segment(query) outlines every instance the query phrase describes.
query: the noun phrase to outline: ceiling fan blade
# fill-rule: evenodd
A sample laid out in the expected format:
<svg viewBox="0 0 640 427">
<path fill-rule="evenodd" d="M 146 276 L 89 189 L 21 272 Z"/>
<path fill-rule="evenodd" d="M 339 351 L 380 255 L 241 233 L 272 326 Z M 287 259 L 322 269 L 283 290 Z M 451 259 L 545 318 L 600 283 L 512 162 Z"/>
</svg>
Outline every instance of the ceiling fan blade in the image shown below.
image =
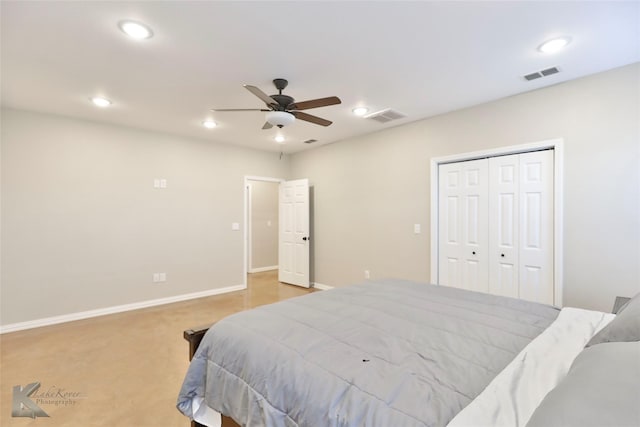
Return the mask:
<svg viewBox="0 0 640 427">
<path fill-rule="evenodd" d="M 225 112 L 244 111 L 261 111 L 265 112 L 272 111 L 268 109 L 211 109 L 211 111 L 216 112 Z"/>
<path fill-rule="evenodd" d="M 267 122 L 266 121 L 262 128 L 263 130 L 270 129 L 274 126 L 271 123 Z"/>
<path fill-rule="evenodd" d="M 245 85 L 243 86 L 253 94 L 259 98 L 269 106 L 276 106 L 278 105 L 277 101 L 276 101 L 268 95 L 266 94 L 260 89 L 254 86 L 250 85 Z"/>
<path fill-rule="evenodd" d="M 303 112 L 293 111 L 290 113 L 293 114 L 297 119 L 305 121 L 324 126 L 328 126 L 332 124 L 332 122 L 328 120 L 315 116 Z"/>
<path fill-rule="evenodd" d="M 329 97 L 311 100 L 299 102 L 296 102 L 288 106 L 287 109 L 298 110 L 303 110 L 321 107 L 332 105 L 340 104 L 341 100 L 335 96 L 331 96 L 333 97 Z"/>
</svg>

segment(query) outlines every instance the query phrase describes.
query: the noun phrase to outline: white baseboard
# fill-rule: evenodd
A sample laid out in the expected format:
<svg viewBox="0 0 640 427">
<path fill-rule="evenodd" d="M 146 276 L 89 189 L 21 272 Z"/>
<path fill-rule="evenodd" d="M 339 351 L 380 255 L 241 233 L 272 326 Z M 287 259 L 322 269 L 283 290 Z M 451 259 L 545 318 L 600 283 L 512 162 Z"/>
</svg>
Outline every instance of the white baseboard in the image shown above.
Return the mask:
<svg viewBox="0 0 640 427">
<path fill-rule="evenodd" d="M 216 295 L 246 289 L 246 285 L 231 286 L 169 297 L 150 300 L 104 308 L 39 319 L 5 325 L 0 325 L 0 334 L 13 332 L 40 327 L 106 315 L 156 306 Z"/>
<path fill-rule="evenodd" d="M 327 285 L 322 284 L 314 281 L 313 286 L 315 289 L 324 290 L 329 290 L 334 288 L 333 286 Z"/>
<path fill-rule="evenodd" d="M 248 273 L 255 273 L 267 271 L 276 270 L 280 267 L 277 265 L 273 266 L 269 266 L 265 267 L 253 268 L 248 271 Z"/>
</svg>

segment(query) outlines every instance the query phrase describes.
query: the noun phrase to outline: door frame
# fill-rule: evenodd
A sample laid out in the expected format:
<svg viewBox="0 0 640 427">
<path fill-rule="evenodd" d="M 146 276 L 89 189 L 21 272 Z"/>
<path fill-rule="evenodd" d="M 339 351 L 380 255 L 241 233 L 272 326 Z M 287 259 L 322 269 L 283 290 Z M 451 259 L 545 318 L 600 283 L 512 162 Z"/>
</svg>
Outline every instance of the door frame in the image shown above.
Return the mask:
<svg viewBox="0 0 640 427">
<path fill-rule="evenodd" d="M 258 181 L 278 183 L 286 181 L 285 179 L 269 177 L 255 176 L 244 176 L 244 180 L 243 191 L 244 199 L 243 203 L 244 207 L 244 218 L 243 241 L 243 273 L 244 287 L 246 288 L 248 284 L 247 282 L 247 278 L 249 266 L 249 262 L 248 258 L 251 250 L 251 234 L 249 220 L 250 215 L 249 210 L 251 208 L 249 198 L 251 189 L 249 189 L 250 181 Z"/>
<path fill-rule="evenodd" d="M 430 264 L 431 273 L 430 282 L 438 285 L 439 266 L 438 251 L 439 234 L 438 226 L 439 220 L 438 213 L 439 165 L 449 163 L 537 151 L 548 149 L 554 149 L 554 211 L 553 215 L 554 227 L 554 302 L 557 307 L 563 307 L 563 180 L 564 138 L 557 138 L 548 140 L 497 148 L 431 158 L 430 163 L 430 229 L 431 233 Z"/>
</svg>

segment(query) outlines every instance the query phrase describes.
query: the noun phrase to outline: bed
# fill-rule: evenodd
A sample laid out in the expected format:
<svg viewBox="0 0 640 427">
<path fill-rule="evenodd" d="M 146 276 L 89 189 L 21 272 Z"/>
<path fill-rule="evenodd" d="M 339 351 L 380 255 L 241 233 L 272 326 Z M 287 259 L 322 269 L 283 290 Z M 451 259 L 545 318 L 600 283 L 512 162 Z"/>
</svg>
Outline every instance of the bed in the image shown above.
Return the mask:
<svg viewBox="0 0 640 427">
<path fill-rule="evenodd" d="M 564 425 L 640 425 L 640 405 L 628 405 L 619 398 L 604 424 L 579 424 L 553 414 L 570 406 L 556 403 L 576 396 L 584 387 L 584 372 L 607 372 L 624 384 L 615 384 L 617 396 L 622 389 L 631 399 L 640 396 L 639 338 L 640 296 L 629 302 L 620 315 L 568 308 L 562 310 L 545 305 L 451 288 L 399 280 L 381 280 L 315 293 L 238 313 L 219 321 L 205 333 L 190 333 L 193 358 L 178 397 L 178 409 L 190 419 L 208 426 L 230 425 L 232 421 L 248 426 L 321 426 L 334 427 L 377 426 L 485 426 L 549 425 L 550 420 L 564 420 Z M 588 408 L 572 401 L 584 420 Z M 580 387 L 569 384 L 575 369 Z M 615 327 L 622 318 L 623 338 Z M 592 369 L 596 363 L 614 365 Z M 587 395 L 580 402 L 595 398 Z M 592 421 L 602 420 L 586 415 Z"/>
</svg>

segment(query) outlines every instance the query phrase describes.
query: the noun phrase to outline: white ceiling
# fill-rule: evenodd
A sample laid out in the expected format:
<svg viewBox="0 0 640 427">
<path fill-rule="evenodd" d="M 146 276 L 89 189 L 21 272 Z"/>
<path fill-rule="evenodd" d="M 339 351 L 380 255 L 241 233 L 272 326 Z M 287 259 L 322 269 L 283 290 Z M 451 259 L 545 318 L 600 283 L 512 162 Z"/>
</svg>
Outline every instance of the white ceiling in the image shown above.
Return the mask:
<svg viewBox="0 0 640 427">
<path fill-rule="evenodd" d="M 512 1 L 493 2 L 307 1 L 288 2 L 200 1 L 83 1 L 5 1 L 1 1 L 1 94 L 3 106 L 51 113 L 227 143 L 290 153 L 527 91 L 640 61 L 640 2 L 534 2 Z M 263 130 L 264 112 L 209 112 L 213 108 L 264 108 L 262 102 L 241 86 L 252 83 L 269 94 L 277 93 L 270 80 L 280 77 L 290 80 L 285 92 L 299 101 L 335 95 L 340 97 L 343 104 L 306 111 L 335 122 L 327 128 L 299 121 L 281 130 L 287 141 L 283 146 L 272 141 L 279 129 Z M 385 125 L 353 116 L 351 109 L 362 104 L 374 111 L 390 107 L 408 116 Z M 137 42 L 127 38 L 116 26 L 121 19 L 132 19 L 148 24 L 155 33 L 152 39 Z M 545 56 L 535 49 L 544 41 L 558 35 L 572 36 L 573 42 L 560 53 Z M 521 76 L 556 65 L 561 73 L 529 82 Z M 87 99 L 99 93 L 113 100 L 113 105 L 105 110 L 93 106 Z M 213 117 L 220 125 L 209 131 L 200 124 L 206 117 Z M 311 138 L 319 140 L 311 146 L 301 142 Z"/>
</svg>

